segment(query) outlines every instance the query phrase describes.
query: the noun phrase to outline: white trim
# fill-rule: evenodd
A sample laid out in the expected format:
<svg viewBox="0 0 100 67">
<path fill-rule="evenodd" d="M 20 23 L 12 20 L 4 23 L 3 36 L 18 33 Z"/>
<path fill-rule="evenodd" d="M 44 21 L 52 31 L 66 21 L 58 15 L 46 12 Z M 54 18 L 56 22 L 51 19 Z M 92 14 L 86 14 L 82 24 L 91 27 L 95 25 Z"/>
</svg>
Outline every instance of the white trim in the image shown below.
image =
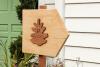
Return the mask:
<svg viewBox="0 0 100 67">
<path fill-rule="evenodd" d="M 58 11 L 62 19 L 64 20 L 64 13 L 65 15 L 64 10 L 65 12 L 64 5 L 64 0 L 55 0 L 55 7 Z M 60 52 L 58 57 L 62 59 L 64 59 L 65 50 L 64 47 L 63 48 Z"/>
</svg>

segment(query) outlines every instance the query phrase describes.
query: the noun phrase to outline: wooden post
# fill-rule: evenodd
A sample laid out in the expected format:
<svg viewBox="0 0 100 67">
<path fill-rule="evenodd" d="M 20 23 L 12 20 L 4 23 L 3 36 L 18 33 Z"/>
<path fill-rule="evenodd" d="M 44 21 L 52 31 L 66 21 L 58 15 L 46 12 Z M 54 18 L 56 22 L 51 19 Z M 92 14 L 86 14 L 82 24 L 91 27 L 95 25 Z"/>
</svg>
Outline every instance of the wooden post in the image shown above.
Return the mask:
<svg viewBox="0 0 100 67">
<path fill-rule="evenodd" d="M 39 67 L 46 67 L 46 57 L 42 55 L 39 55 Z"/>
<path fill-rule="evenodd" d="M 40 55 L 39 56 L 39 67 L 46 67 L 46 56 Z M 44 5 L 42 5 L 38 7 L 40 8 L 38 9 L 44 9 L 48 8 Z"/>
</svg>

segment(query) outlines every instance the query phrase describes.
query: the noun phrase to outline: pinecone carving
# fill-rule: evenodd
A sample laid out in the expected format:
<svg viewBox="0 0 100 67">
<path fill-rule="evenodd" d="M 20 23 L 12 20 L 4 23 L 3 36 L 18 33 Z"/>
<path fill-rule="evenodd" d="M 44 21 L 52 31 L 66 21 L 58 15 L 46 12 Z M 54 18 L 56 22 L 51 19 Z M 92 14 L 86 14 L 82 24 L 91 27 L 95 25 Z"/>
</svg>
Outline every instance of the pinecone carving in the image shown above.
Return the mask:
<svg viewBox="0 0 100 67">
<path fill-rule="evenodd" d="M 34 23 L 34 26 L 36 27 L 32 27 L 32 31 L 33 31 L 35 32 L 31 34 L 32 40 L 31 38 L 31 42 L 34 44 L 38 44 L 36 45 L 41 46 L 46 43 L 47 43 L 46 37 L 47 39 L 48 35 L 49 34 L 43 32 L 46 30 L 46 27 L 43 26 L 43 22 L 42 24 L 40 19 L 37 19 L 37 23 Z"/>
</svg>

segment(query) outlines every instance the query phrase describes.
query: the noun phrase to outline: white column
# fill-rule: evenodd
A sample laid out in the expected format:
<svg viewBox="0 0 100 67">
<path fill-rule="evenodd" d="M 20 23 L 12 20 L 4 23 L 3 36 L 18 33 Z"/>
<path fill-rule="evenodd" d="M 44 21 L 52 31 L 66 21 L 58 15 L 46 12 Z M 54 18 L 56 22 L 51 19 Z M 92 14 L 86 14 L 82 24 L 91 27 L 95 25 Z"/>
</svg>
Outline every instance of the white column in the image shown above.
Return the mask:
<svg viewBox="0 0 100 67">
<path fill-rule="evenodd" d="M 39 0 L 39 5 L 44 5 L 45 4 L 45 0 Z"/>
<path fill-rule="evenodd" d="M 55 7 L 58 11 L 60 15 L 62 18 L 63 20 L 64 18 L 64 0 L 55 0 Z"/>
</svg>

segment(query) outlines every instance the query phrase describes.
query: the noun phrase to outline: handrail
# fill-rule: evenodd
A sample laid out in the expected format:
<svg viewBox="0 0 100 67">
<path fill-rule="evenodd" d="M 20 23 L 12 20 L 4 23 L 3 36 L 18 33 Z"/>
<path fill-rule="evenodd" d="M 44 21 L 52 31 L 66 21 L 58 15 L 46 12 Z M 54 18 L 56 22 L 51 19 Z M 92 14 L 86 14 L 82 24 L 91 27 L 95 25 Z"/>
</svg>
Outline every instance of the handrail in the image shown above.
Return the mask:
<svg viewBox="0 0 100 67">
<path fill-rule="evenodd" d="M 69 33 L 78 33 L 89 34 L 100 34 L 100 32 L 87 32 L 75 31 L 69 31 Z"/>
<path fill-rule="evenodd" d="M 55 5 L 55 3 L 47 3 L 44 5 Z"/>
<path fill-rule="evenodd" d="M 80 4 L 100 4 L 100 2 L 80 2 L 78 3 L 65 3 L 65 5 L 69 5 Z"/>
<path fill-rule="evenodd" d="M 91 47 L 81 46 L 77 46 L 67 45 L 63 45 L 66 47 L 72 47 L 79 48 L 83 48 L 94 49 L 99 49 L 100 51 L 100 48 L 96 47 Z"/>
<path fill-rule="evenodd" d="M 100 19 L 100 17 L 66 17 L 66 16 L 63 18 L 68 19 L 66 18 L 71 19 Z"/>
<path fill-rule="evenodd" d="M 87 61 L 80 60 L 80 62 L 91 63 L 96 64 L 100 64 L 99 62 L 95 62 Z M 76 62 L 78 60 L 68 59 L 64 59 L 66 62 L 66 60 L 71 61 L 75 61 Z"/>
</svg>

